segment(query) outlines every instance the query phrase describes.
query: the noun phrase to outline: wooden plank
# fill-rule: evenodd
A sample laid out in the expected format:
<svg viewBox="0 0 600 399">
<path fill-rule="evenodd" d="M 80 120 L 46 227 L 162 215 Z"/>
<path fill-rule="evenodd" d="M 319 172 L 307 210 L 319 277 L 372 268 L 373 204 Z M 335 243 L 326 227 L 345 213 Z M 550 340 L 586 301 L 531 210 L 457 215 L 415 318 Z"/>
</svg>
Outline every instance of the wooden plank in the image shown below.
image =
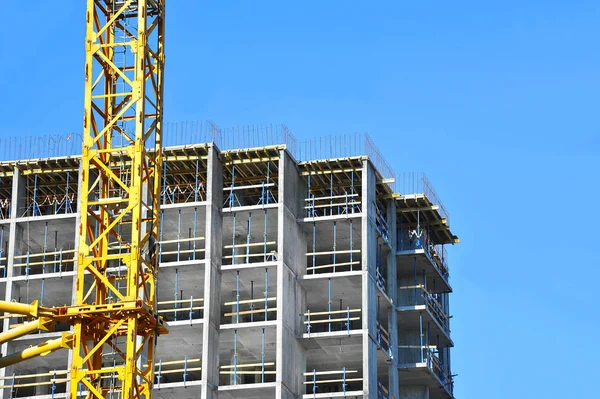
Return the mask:
<svg viewBox="0 0 600 399">
<path fill-rule="evenodd" d="M 323 265 L 307 267 L 307 270 L 316 270 L 320 269 L 329 268 L 339 267 L 352 265 L 361 263 L 359 262 L 361 261 L 355 261 L 351 262 L 346 262 L 334 264 Z"/>
<path fill-rule="evenodd" d="M 259 367 L 263 366 L 263 363 L 253 363 L 249 364 L 240 364 L 233 366 L 235 365 L 224 365 L 219 368 L 223 369 L 229 369 L 236 368 Z M 276 364 L 273 362 L 265 362 L 264 365 L 265 367 L 269 366 L 273 366 Z"/>
<path fill-rule="evenodd" d="M 277 310 L 276 308 L 270 308 L 268 309 L 260 309 L 244 311 L 236 312 L 225 313 L 224 316 L 227 317 L 241 315 L 253 314 L 264 313 L 265 311 L 269 312 L 273 312 Z"/>
<path fill-rule="evenodd" d="M 307 372 L 303 373 L 304 376 L 323 375 L 342 374 L 345 372 L 341 370 L 334 370 L 332 371 L 327 371 Z M 345 373 L 347 374 L 351 374 L 356 373 L 359 371 L 357 370 L 346 370 Z"/>
<path fill-rule="evenodd" d="M 343 310 L 330 311 L 314 312 L 307 312 L 300 315 L 305 316 L 317 316 L 333 314 L 341 314 L 350 312 L 351 313 L 360 312 L 363 310 L 359 308 L 355 308 L 357 309 Z"/>
<path fill-rule="evenodd" d="M 359 253 L 362 251 L 359 249 L 357 250 L 346 250 L 332 251 L 314 252 L 310 252 L 305 255 L 307 256 L 318 256 L 325 255 L 342 254 Z"/>
<path fill-rule="evenodd" d="M 360 317 L 353 317 L 349 318 L 344 318 L 330 319 L 316 320 L 304 321 L 305 326 L 306 325 L 332 323 L 330 322 L 353 321 L 360 320 Z"/>
<path fill-rule="evenodd" d="M 262 298 L 246 300 L 239 301 L 239 304 L 258 303 L 263 302 L 266 300 L 270 302 L 271 301 L 276 301 L 277 297 L 270 297 L 266 298 Z M 224 303 L 224 306 L 232 306 L 238 304 L 238 302 L 236 301 L 230 301 L 232 302 L 228 302 Z"/>
</svg>

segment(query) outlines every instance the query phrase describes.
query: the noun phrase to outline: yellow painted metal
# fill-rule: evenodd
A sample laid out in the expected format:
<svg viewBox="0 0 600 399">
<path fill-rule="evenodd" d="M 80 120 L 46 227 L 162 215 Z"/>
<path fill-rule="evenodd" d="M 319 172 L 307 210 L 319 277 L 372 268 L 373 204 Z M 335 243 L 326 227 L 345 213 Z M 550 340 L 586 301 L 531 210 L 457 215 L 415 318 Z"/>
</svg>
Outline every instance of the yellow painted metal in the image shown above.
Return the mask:
<svg viewBox="0 0 600 399">
<path fill-rule="evenodd" d="M 69 348 L 72 346 L 73 336 L 71 333 L 63 332 L 60 338 L 52 340 L 27 348 L 22 351 L 0 358 L 0 368 L 3 368 L 37 356 L 44 356 L 56 350 L 63 348 Z"/>
<path fill-rule="evenodd" d="M 53 319 L 47 318 L 40 318 L 33 321 L 24 324 L 18 327 L 9 330 L 0 334 L 0 344 L 34 332 L 42 330 L 45 331 L 49 331 L 55 324 Z"/>
<path fill-rule="evenodd" d="M 35 301 L 30 304 L 24 304 L 16 302 L 0 301 L 0 312 L 5 312 L 13 314 L 17 314 L 26 316 L 31 317 L 38 317 L 38 310 L 39 308 L 38 301 Z"/>
<path fill-rule="evenodd" d="M 74 326 L 73 354 L 70 375 L 70 398 L 76 398 L 79 390 L 86 390 L 88 398 L 106 398 L 112 389 L 119 392 L 122 399 L 150 398 L 153 380 L 153 356 L 156 335 L 168 332 L 157 313 L 155 290 L 158 267 L 156 252 L 159 228 L 159 189 L 162 166 L 162 123 L 164 48 L 164 26 L 165 0 L 87 0 L 84 132 L 80 182 L 81 186 L 78 266 L 75 305 L 64 309 Z M 122 362 L 113 367 L 118 380 L 112 387 L 101 377 L 104 345 L 122 353 Z M 126 266 L 126 275 L 119 280 L 108 271 L 114 266 Z M 116 241 L 127 249 L 120 254 L 109 253 L 109 242 Z"/>
</svg>

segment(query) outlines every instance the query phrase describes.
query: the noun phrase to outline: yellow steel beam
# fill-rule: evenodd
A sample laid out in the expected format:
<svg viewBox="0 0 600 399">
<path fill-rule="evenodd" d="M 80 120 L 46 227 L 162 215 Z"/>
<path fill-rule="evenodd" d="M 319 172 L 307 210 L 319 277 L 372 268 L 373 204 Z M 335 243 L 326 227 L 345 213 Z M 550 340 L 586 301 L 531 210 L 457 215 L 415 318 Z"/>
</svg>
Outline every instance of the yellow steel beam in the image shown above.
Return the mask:
<svg viewBox="0 0 600 399">
<path fill-rule="evenodd" d="M 30 317 L 38 317 L 38 307 L 39 309 L 38 301 L 35 301 L 30 304 L 25 304 L 14 302 L 0 301 L 0 312 L 4 312 L 22 315 Z"/>
<path fill-rule="evenodd" d="M 0 358 L 0 369 L 38 356 L 45 356 L 54 351 L 63 348 L 71 348 L 73 339 L 73 335 L 70 333 L 64 332 L 60 338 L 52 340 L 27 348 L 20 352 L 15 353 L 5 357 Z"/>
<path fill-rule="evenodd" d="M 54 320 L 49 318 L 40 318 L 33 321 L 24 324 L 18 327 L 9 330 L 0 334 L 0 344 L 40 330 L 45 331 L 50 331 L 54 324 Z"/>
</svg>

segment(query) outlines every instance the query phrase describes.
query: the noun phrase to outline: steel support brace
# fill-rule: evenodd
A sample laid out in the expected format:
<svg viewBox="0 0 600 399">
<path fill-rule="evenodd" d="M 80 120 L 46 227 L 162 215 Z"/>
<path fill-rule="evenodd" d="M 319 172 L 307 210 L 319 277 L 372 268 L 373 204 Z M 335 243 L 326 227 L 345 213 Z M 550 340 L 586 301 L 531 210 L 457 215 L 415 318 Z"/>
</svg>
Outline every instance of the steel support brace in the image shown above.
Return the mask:
<svg viewBox="0 0 600 399">
<path fill-rule="evenodd" d="M 265 316 L 265 321 L 269 320 L 268 319 L 268 270 L 269 269 L 265 268 L 265 289 L 264 293 L 265 301 L 265 312 L 264 310 Z"/>
<path fill-rule="evenodd" d="M 313 220 L 313 228 L 312 247 L 312 274 L 316 274 L 316 224 Z"/>
<path fill-rule="evenodd" d="M 247 225 L 247 230 L 246 251 L 246 263 L 250 263 L 250 245 L 251 241 L 252 215 L 250 211 L 249 213 Z"/>
<path fill-rule="evenodd" d="M 335 267 L 337 259 L 336 255 L 337 245 L 337 223 L 335 220 L 333 223 L 333 249 L 332 247 L 333 253 L 333 271 L 335 274 Z"/>
<path fill-rule="evenodd" d="M 194 207 L 194 211 L 193 230 L 193 254 L 192 259 L 196 261 L 197 243 L 197 239 L 196 241 L 197 235 L 197 207 Z"/>
<path fill-rule="evenodd" d="M 264 383 L 265 381 L 265 330 L 263 327 L 262 331 L 261 352 L 261 382 Z"/>
<path fill-rule="evenodd" d="M 420 347 L 421 363 L 423 363 L 424 359 L 424 351 L 423 332 L 423 319 L 422 312 L 419 312 L 419 329 Z"/>
<path fill-rule="evenodd" d="M 176 267 L 175 272 L 175 279 L 174 300 L 174 310 L 175 308 L 174 315 L 174 321 L 177 321 L 177 318 L 178 314 L 177 309 L 179 306 L 178 296 L 179 292 L 179 285 L 178 270 Z"/>
<path fill-rule="evenodd" d="M 180 259 L 181 249 L 181 209 L 179 209 L 178 212 L 178 217 L 177 236 L 177 260 L 178 262 L 182 259 Z"/>
<path fill-rule="evenodd" d="M 353 271 L 353 223 L 351 219 L 349 222 L 349 230 L 350 252 L 349 256 L 350 266 L 350 271 Z"/>
<path fill-rule="evenodd" d="M 331 297 L 331 278 L 329 278 L 328 281 L 328 320 L 331 320 L 332 316 L 331 315 L 331 306 L 332 302 Z M 328 322 L 328 332 L 330 332 L 332 331 L 331 326 L 331 322 Z"/>
<path fill-rule="evenodd" d="M 233 213 L 233 217 L 232 236 L 232 263 L 230 264 L 234 265 L 235 264 L 236 254 L 236 224 L 237 218 L 236 213 Z"/>
<path fill-rule="evenodd" d="M 237 341 L 237 330 L 234 330 L 234 346 L 233 373 L 233 385 L 237 385 L 237 366 L 238 362 Z"/>
<path fill-rule="evenodd" d="M 3 277 L 6 277 L 7 269 L 7 262 L 2 263 L 2 259 L 4 252 L 3 253 L 4 237 L 4 226 L 1 226 L 0 229 L 0 266 L 2 266 L 3 270 Z"/>
<path fill-rule="evenodd" d="M 265 263 L 268 259 L 267 256 L 267 211 L 265 208 L 264 213 L 264 221 L 263 240 L 263 244 L 264 258 Z"/>
<path fill-rule="evenodd" d="M 240 311 L 240 273 L 238 270 L 236 273 L 236 323 L 239 323 L 240 321 L 239 315 Z"/>
</svg>

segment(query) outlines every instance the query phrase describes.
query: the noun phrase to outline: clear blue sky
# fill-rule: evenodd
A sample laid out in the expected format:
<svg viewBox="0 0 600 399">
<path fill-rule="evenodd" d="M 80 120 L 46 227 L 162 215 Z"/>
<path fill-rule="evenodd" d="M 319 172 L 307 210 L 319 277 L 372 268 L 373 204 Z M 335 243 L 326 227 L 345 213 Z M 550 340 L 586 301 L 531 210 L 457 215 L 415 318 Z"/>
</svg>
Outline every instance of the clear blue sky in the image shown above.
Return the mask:
<svg viewBox="0 0 600 399">
<path fill-rule="evenodd" d="M 364 1 L 170 1 L 168 12 L 165 120 L 212 119 L 222 126 L 269 122 L 287 124 L 298 138 L 368 131 L 397 171 L 426 171 L 452 214 L 452 227 L 463 243 L 450 249 L 452 297 L 453 370 L 456 374 L 456 398 L 597 398 L 600 354 L 597 343 L 600 325 L 596 291 L 600 282 L 596 200 L 600 197 L 600 130 L 598 124 L 600 97 L 600 2 L 596 1 Z M 83 103 L 84 0 L 4 2 L 0 38 L 0 137 L 81 131 Z"/>
</svg>

